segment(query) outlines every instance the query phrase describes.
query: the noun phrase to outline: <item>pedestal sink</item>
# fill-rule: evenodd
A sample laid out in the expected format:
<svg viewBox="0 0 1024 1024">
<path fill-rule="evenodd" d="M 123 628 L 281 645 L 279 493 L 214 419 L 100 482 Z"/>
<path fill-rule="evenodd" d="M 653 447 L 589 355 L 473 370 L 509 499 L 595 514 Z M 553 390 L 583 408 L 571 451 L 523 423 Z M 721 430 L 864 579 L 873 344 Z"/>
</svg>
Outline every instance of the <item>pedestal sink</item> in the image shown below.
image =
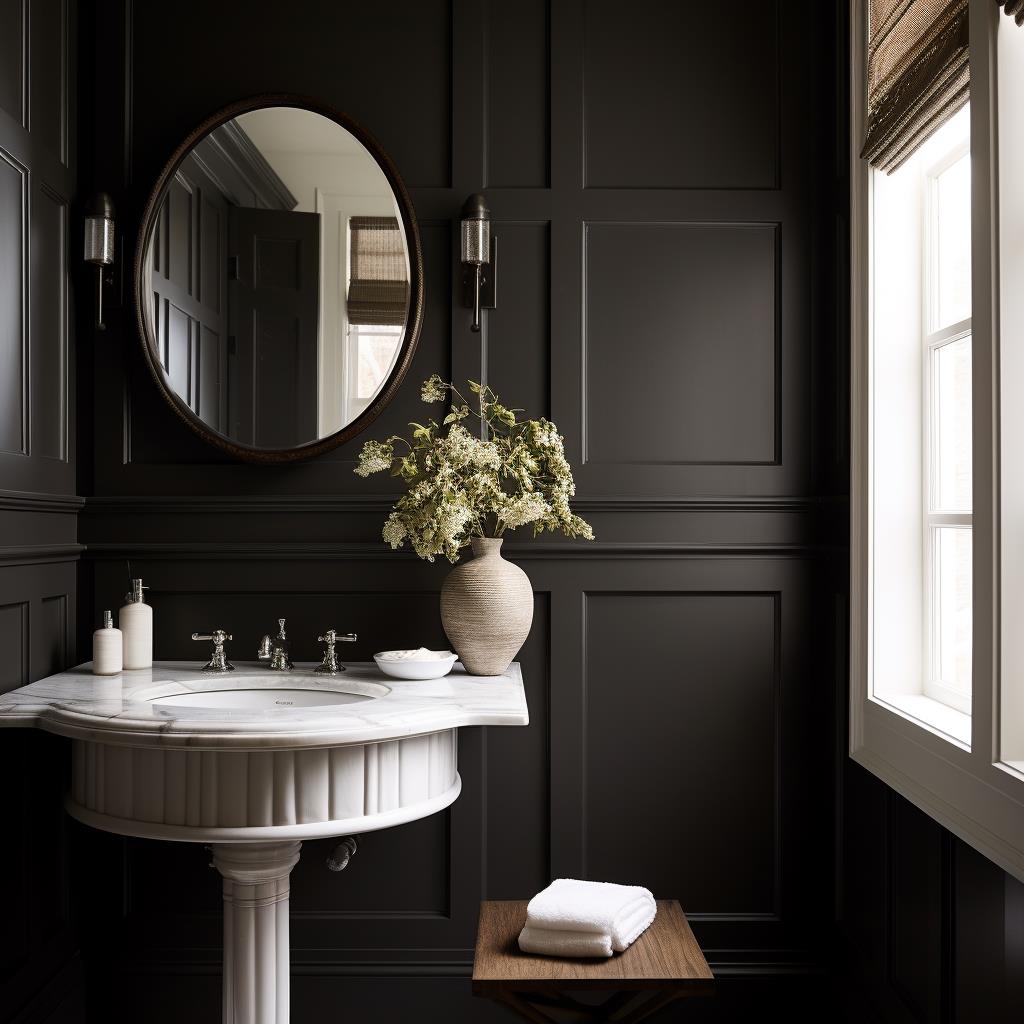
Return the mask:
<svg viewBox="0 0 1024 1024">
<path fill-rule="evenodd" d="M 152 669 L 94 677 L 88 664 L 0 696 L 0 726 L 35 726 L 73 740 L 72 785 L 65 805 L 71 815 L 88 825 L 126 836 L 213 844 L 215 865 L 223 878 L 224 920 L 223 1020 L 232 1024 L 287 1024 L 289 975 L 288 909 L 289 874 L 300 856 L 301 840 L 368 832 L 422 818 L 452 804 L 462 788 L 457 768 L 457 729 L 468 725 L 528 725 L 528 712 L 518 664 L 501 677 L 472 677 L 458 663 L 450 676 L 430 681 L 385 680 L 373 664 L 352 664 L 336 677 L 316 676 L 308 666 L 285 674 L 242 664 L 230 675 L 204 674 L 195 663 L 157 663 Z"/>
</svg>

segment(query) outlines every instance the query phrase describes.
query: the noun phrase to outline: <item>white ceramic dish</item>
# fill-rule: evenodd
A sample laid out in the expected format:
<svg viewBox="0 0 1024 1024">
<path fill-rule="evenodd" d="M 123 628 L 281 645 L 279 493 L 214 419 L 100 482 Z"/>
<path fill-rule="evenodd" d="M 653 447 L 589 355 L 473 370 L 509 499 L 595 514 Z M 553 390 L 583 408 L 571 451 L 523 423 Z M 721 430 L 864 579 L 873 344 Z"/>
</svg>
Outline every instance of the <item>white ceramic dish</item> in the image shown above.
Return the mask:
<svg viewBox="0 0 1024 1024">
<path fill-rule="evenodd" d="M 410 652 L 387 651 L 374 654 L 374 660 L 382 672 L 394 678 L 409 680 L 426 680 L 440 678 L 448 674 L 457 660 L 457 654 L 445 651 L 443 657 L 419 658 L 413 656 L 399 657 Z M 435 655 L 443 652 L 429 652 Z"/>
</svg>

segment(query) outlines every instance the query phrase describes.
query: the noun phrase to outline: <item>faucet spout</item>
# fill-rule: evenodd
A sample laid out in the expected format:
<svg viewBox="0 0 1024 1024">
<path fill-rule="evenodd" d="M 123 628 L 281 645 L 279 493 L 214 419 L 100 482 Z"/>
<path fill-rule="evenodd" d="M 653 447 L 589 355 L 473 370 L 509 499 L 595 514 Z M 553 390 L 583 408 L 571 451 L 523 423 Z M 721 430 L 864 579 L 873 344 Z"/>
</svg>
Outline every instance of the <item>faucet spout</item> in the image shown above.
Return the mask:
<svg viewBox="0 0 1024 1024">
<path fill-rule="evenodd" d="M 279 671 L 289 671 L 294 667 L 290 655 L 290 645 L 285 630 L 285 618 L 278 618 L 278 633 L 273 639 L 268 635 L 264 636 L 260 643 L 257 654 L 259 660 L 271 662 L 268 668 Z"/>
</svg>

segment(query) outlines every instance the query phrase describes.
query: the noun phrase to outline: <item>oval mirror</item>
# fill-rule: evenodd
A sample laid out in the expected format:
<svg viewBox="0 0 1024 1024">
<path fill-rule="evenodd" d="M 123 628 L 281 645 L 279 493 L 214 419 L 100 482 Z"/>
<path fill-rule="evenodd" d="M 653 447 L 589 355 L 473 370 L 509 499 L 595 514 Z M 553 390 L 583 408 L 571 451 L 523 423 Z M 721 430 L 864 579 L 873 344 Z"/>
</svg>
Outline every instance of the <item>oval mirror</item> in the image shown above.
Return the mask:
<svg viewBox="0 0 1024 1024">
<path fill-rule="evenodd" d="M 275 462 L 314 456 L 339 445 L 364 429 L 390 400 L 409 366 L 419 333 L 423 299 L 422 257 L 413 209 L 397 172 L 377 143 L 351 119 L 309 100 L 269 95 L 239 102 L 208 119 L 180 145 L 159 177 L 143 216 L 135 262 L 136 312 L 146 357 L 156 383 L 175 411 L 203 438 L 245 460 Z"/>
</svg>

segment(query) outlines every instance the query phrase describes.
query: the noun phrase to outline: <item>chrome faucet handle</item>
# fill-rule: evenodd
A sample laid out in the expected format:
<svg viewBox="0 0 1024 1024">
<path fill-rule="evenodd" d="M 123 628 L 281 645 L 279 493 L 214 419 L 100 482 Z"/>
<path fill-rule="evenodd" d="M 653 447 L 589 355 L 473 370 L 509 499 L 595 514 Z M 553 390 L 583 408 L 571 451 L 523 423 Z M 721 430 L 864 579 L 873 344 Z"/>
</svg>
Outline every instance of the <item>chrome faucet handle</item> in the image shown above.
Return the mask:
<svg viewBox="0 0 1024 1024">
<path fill-rule="evenodd" d="M 316 674 L 335 675 L 346 669 L 338 664 L 335 649 L 335 645 L 337 641 L 352 642 L 357 641 L 357 634 L 340 634 L 333 628 L 328 630 L 322 635 L 318 637 L 318 642 L 325 643 L 324 655 L 321 665 L 314 670 Z"/>
<path fill-rule="evenodd" d="M 212 641 L 214 646 L 210 661 L 203 667 L 202 671 L 220 673 L 234 671 L 234 667 L 227 659 L 224 647 L 225 641 L 232 640 L 234 636 L 218 628 L 208 634 L 192 633 L 192 639 L 196 641 Z"/>
</svg>

